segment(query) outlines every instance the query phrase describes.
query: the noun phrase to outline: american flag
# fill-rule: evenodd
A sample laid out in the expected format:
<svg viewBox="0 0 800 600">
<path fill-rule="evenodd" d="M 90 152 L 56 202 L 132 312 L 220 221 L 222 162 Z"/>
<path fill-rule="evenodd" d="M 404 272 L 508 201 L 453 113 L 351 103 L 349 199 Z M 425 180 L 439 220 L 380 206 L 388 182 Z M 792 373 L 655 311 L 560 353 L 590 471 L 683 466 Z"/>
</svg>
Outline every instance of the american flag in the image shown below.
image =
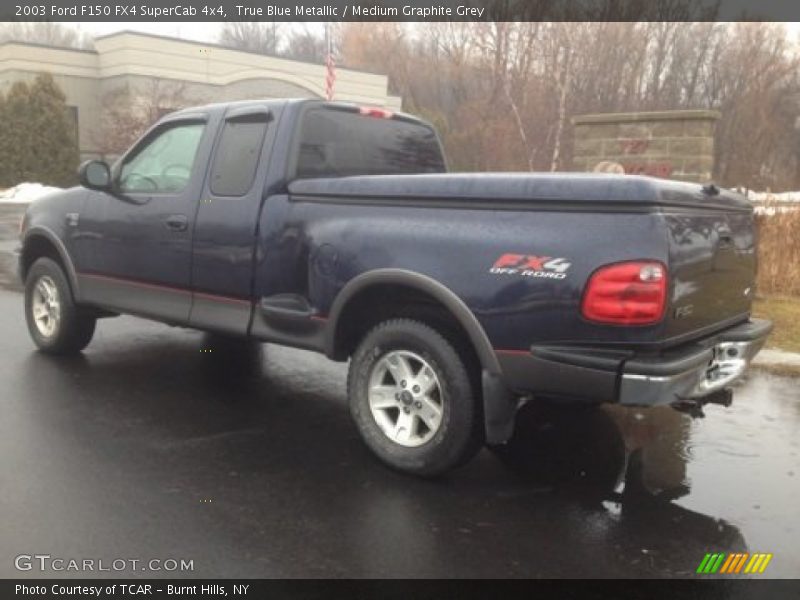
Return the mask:
<svg viewBox="0 0 800 600">
<path fill-rule="evenodd" d="M 332 101 L 334 97 L 335 85 L 336 80 L 335 57 L 334 31 L 330 23 L 326 23 L 327 52 L 326 61 L 326 74 L 325 78 L 326 98 L 328 101 Z"/>
</svg>

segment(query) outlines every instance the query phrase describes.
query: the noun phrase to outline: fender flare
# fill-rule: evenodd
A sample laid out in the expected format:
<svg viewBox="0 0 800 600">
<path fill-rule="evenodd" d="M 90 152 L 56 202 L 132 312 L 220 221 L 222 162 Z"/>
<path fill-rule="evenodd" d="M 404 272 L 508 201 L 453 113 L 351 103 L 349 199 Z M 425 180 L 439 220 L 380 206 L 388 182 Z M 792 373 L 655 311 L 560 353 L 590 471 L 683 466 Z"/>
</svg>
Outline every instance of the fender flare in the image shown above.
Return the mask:
<svg viewBox="0 0 800 600">
<path fill-rule="evenodd" d="M 73 294 L 73 298 L 77 301 L 80 298 L 77 272 L 66 248 L 61 239 L 50 229 L 41 225 L 37 225 L 29 228 L 25 233 L 21 245 L 21 259 L 24 255 L 26 248 L 31 239 L 35 237 L 42 237 L 48 240 L 55 248 L 65 268 L 67 277 Z"/>
<path fill-rule="evenodd" d="M 347 283 L 337 295 L 329 312 L 324 345 L 326 355 L 330 357 L 334 355 L 336 336 L 341 315 L 351 299 L 361 292 L 375 285 L 401 285 L 421 291 L 440 301 L 465 330 L 474 348 L 484 370 L 496 375 L 501 375 L 500 366 L 488 336 L 470 308 L 449 288 L 429 276 L 403 269 L 388 268 L 368 271 L 357 276 Z"/>
</svg>

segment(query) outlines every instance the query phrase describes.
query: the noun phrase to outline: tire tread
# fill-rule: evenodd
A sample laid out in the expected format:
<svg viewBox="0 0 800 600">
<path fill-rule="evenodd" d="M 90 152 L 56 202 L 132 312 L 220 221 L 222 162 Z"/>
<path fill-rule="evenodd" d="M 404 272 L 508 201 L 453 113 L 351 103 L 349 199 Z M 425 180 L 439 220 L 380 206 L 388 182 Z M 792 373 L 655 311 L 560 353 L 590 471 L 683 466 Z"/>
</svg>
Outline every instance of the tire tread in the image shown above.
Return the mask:
<svg viewBox="0 0 800 600">
<path fill-rule="evenodd" d="M 28 271 L 25 284 L 25 316 L 30 335 L 37 347 L 44 353 L 56 355 L 66 355 L 79 353 L 89 344 L 93 336 L 96 324 L 96 319 L 83 313 L 80 307 L 74 301 L 69 283 L 60 265 L 47 256 L 38 259 L 33 263 Z M 31 295 L 37 278 L 45 274 L 52 278 L 58 290 L 61 307 L 61 314 L 60 331 L 51 339 L 45 338 L 38 332 L 30 311 Z"/>
<path fill-rule="evenodd" d="M 354 353 L 348 374 L 347 383 L 351 412 L 364 441 L 383 462 L 397 470 L 427 477 L 437 476 L 465 464 L 479 451 L 483 444 L 483 427 L 479 399 L 479 390 L 475 390 L 474 377 L 470 377 L 464 357 L 450 340 L 435 328 L 421 321 L 409 318 L 394 318 L 379 323 L 366 333 Z M 365 395 L 359 387 L 369 375 L 369 370 L 379 356 L 374 356 L 376 345 L 393 338 L 410 339 L 432 357 L 448 383 L 446 387 L 451 388 L 450 415 L 432 441 L 416 448 L 403 448 L 393 443 L 380 432 L 371 415 Z"/>
</svg>

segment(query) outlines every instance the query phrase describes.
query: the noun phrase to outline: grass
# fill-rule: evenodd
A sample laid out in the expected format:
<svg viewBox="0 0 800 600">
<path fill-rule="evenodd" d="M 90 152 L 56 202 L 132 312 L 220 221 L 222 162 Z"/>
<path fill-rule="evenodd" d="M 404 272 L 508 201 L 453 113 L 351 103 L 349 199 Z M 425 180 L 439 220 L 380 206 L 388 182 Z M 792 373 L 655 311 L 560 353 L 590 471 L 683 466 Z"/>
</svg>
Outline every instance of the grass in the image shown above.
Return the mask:
<svg viewBox="0 0 800 600">
<path fill-rule="evenodd" d="M 757 288 L 760 294 L 754 305 L 754 316 L 772 319 L 775 326 L 766 346 L 787 351 L 800 352 L 800 209 L 771 215 L 759 215 L 756 219 L 758 230 L 758 277 Z"/>
<path fill-rule="evenodd" d="M 753 316 L 771 319 L 774 323 L 774 329 L 767 342 L 767 347 L 775 348 L 787 351 L 800 352 L 800 297 L 795 297 L 776 295 L 770 295 L 757 298 L 753 308 Z"/>
<path fill-rule="evenodd" d="M 758 280 L 757 289 L 763 294 L 800 297 L 800 210 L 789 212 L 772 215 L 759 215 L 756 220 L 758 228 Z"/>
</svg>

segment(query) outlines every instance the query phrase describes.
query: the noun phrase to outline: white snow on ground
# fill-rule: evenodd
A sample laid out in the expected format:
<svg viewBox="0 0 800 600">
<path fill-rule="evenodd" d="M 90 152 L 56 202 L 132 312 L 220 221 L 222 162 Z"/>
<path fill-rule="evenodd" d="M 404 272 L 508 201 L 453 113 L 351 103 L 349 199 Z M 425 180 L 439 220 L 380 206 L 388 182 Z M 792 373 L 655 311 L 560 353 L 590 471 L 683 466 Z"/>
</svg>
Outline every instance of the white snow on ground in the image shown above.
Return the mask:
<svg viewBox="0 0 800 600">
<path fill-rule="evenodd" d="M 756 214 L 774 215 L 783 213 L 794 212 L 800 210 L 800 191 L 793 191 L 777 193 L 767 192 L 757 192 L 749 191 L 746 196 L 754 205 L 754 210 Z"/>
<path fill-rule="evenodd" d="M 752 202 L 780 203 L 796 203 L 800 202 L 800 191 L 791 191 L 787 192 L 778 193 L 764 192 L 749 192 L 748 197 Z"/>
<path fill-rule="evenodd" d="M 29 203 L 45 195 L 61 190 L 61 188 L 48 186 L 38 183 L 25 182 L 8 189 L 0 191 L 0 203 L 13 203 L 24 204 Z"/>
<path fill-rule="evenodd" d="M 754 205 L 754 212 L 757 214 L 762 214 L 770 216 L 778 214 L 790 213 L 793 212 L 800 211 L 800 204 L 796 205 L 791 204 L 777 205 L 766 205 L 768 206 L 757 204 L 759 205 Z"/>
</svg>

